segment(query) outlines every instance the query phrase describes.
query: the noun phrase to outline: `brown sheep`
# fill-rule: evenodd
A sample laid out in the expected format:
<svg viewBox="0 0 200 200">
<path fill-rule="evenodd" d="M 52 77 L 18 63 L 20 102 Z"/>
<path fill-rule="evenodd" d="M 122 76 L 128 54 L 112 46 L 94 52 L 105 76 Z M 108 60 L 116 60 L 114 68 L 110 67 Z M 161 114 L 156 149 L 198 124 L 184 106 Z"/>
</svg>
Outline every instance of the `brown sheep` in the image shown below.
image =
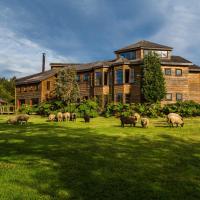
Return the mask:
<svg viewBox="0 0 200 200">
<path fill-rule="evenodd" d="M 70 121 L 76 121 L 76 113 L 70 113 Z"/>
<path fill-rule="evenodd" d="M 51 121 L 55 121 L 56 116 L 54 115 L 56 114 L 50 114 L 48 118 L 50 122 Z"/>
<path fill-rule="evenodd" d="M 148 128 L 149 124 L 149 119 L 147 118 L 141 118 L 141 124 L 143 128 Z"/>
<path fill-rule="evenodd" d="M 70 120 L 70 113 L 69 112 L 65 112 L 64 114 L 63 112 L 63 120 L 68 121 Z"/>
<path fill-rule="evenodd" d="M 125 124 L 130 124 L 130 126 L 134 126 L 135 127 L 137 120 L 138 119 L 134 116 L 130 116 L 128 117 L 124 116 L 120 116 L 121 123 L 121 127 L 124 127 Z"/>
<path fill-rule="evenodd" d="M 22 125 L 23 124 L 27 124 L 27 123 L 29 119 L 29 115 L 25 114 L 21 114 L 16 117 L 17 118 L 17 122 L 21 124 Z"/>
<path fill-rule="evenodd" d="M 173 127 L 176 125 L 177 128 L 180 124 L 181 127 L 185 126 L 184 125 L 183 119 L 180 118 L 176 116 L 171 115 L 173 116 L 170 116 L 169 121 L 170 125 Z"/>
<path fill-rule="evenodd" d="M 58 112 L 57 115 L 57 121 L 59 122 L 63 121 L 63 114 L 60 112 Z"/>
</svg>

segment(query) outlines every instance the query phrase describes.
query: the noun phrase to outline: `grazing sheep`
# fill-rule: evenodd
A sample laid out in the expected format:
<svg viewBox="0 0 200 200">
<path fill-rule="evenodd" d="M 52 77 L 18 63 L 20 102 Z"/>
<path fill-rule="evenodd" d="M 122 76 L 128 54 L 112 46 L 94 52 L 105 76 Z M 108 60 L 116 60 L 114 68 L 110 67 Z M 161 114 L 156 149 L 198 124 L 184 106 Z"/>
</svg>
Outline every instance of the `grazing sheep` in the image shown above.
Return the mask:
<svg viewBox="0 0 200 200">
<path fill-rule="evenodd" d="M 169 113 L 167 116 L 167 122 L 170 123 L 170 120 L 169 120 L 171 116 L 174 116 L 179 118 L 183 120 L 183 119 L 179 114 L 175 113 Z"/>
<path fill-rule="evenodd" d="M 17 118 L 17 122 L 21 124 L 22 125 L 23 124 L 27 124 L 27 123 L 29 119 L 29 115 L 25 114 L 21 114 L 16 117 Z"/>
<path fill-rule="evenodd" d="M 170 125 L 173 127 L 176 125 L 177 128 L 180 124 L 181 127 L 185 126 L 184 125 L 183 119 L 180 118 L 176 116 L 171 115 L 173 116 L 170 116 L 169 121 Z"/>
<path fill-rule="evenodd" d="M 50 114 L 48 118 L 50 122 L 51 121 L 55 121 L 56 116 L 54 115 L 56 114 Z"/>
<path fill-rule="evenodd" d="M 90 116 L 88 115 L 84 115 L 84 119 L 85 123 L 89 123 L 90 121 Z"/>
<path fill-rule="evenodd" d="M 147 118 L 141 118 L 141 124 L 143 128 L 148 128 L 149 124 L 149 119 Z"/>
<path fill-rule="evenodd" d="M 135 127 L 137 120 L 138 119 L 134 116 L 130 116 L 128 117 L 121 115 L 120 117 L 121 123 L 121 127 L 124 127 L 125 124 L 130 124 L 130 126 L 134 126 Z"/>
<path fill-rule="evenodd" d="M 60 112 L 58 112 L 57 115 L 57 121 L 59 122 L 63 121 L 63 114 Z"/>
<path fill-rule="evenodd" d="M 7 121 L 8 124 L 17 124 L 17 117 L 16 116 L 14 117 L 10 117 Z"/>
<path fill-rule="evenodd" d="M 70 116 L 70 121 L 76 121 L 76 113 L 71 113 Z"/>
<path fill-rule="evenodd" d="M 141 116 L 137 113 L 134 113 L 133 115 L 136 119 L 137 123 L 139 121 L 140 117 Z"/>
<path fill-rule="evenodd" d="M 64 114 L 63 112 L 63 120 L 68 121 L 70 120 L 70 113 L 69 112 L 65 112 Z"/>
</svg>

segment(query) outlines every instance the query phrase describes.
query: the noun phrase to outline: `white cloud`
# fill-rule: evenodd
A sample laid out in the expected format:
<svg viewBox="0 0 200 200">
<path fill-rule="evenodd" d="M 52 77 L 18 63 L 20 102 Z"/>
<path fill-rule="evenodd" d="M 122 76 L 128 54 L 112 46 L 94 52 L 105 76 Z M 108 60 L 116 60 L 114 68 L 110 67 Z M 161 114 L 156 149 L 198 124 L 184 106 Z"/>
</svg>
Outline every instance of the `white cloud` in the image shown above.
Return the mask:
<svg viewBox="0 0 200 200">
<path fill-rule="evenodd" d="M 49 69 L 49 62 L 76 62 L 76 58 L 62 56 L 50 49 L 48 49 L 34 42 L 27 38 L 16 33 L 12 26 L 12 22 L 10 14 L 11 14 L 10 9 L 6 8 L 0 10 L 0 19 L 1 17 L 0 24 L 0 76 L 4 76 L 4 72 L 12 72 L 13 70 L 13 75 L 23 76 L 31 74 L 40 72 L 42 67 L 42 53 L 45 52 L 47 60 L 46 61 L 46 69 Z"/>
<path fill-rule="evenodd" d="M 164 40 L 167 45 L 174 47 L 174 53 L 179 55 L 184 56 L 194 62 L 199 62 L 199 56 L 200 50 L 196 47 L 200 45 L 200 39 L 199 35 L 200 29 L 200 17 L 199 13 L 200 7 L 200 2 L 193 0 L 191 1 L 167 1 L 160 3 L 160 7 L 164 12 L 163 14 L 165 15 L 166 21 L 164 25 L 157 34 L 150 38 L 151 40 L 163 43 Z"/>
</svg>

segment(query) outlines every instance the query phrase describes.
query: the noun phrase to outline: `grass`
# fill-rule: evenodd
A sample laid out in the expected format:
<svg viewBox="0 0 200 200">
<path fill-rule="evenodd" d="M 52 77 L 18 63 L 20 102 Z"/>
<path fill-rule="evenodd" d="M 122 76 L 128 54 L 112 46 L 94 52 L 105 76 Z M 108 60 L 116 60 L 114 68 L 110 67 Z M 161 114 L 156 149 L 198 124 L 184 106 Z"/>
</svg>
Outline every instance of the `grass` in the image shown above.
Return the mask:
<svg viewBox="0 0 200 200">
<path fill-rule="evenodd" d="M 8 116 L 0 116 L 0 199 L 7 200 L 22 199 L 26 200 L 39 199 L 46 200 L 50 199 L 91 200 L 127 200 L 156 199 L 163 200 L 176 199 L 181 200 L 200 199 L 200 118 L 186 119 L 184 128 L 171 128 L 167 127 L 163 119 L 158 119 L 150 120 L 151 126 L 147 129 L 140 128 L 139 125 L 134 128 L 130 127 L 120 128 L 119 119 L 111 118 L 94 118 L 90 124 L 86 124 L 80 119 L 75 123 L 71 122 L 55 123 L 46 122 L 46 119 L 35 116 L 31 118 L 30 122 L 27 126 L 7 125 L 5 122 Z"/>
</svg>

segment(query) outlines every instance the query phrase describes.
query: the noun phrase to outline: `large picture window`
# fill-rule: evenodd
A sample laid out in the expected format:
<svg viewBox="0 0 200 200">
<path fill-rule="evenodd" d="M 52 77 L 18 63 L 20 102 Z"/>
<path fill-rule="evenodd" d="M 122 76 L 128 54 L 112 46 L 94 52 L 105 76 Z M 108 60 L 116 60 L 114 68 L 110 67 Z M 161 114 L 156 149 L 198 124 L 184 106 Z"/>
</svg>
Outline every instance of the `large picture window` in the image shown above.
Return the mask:
<svg viewBox="0 0 200 200">
<path fill-rule="evenodd" d="M 95 85 L 97 86 L 101 86 L 102 84 L 102 72 L 96 72 L 95 75 Z"/>
<path fill-rule="evenodd" d="M 116 73 L 116 84 L 123 84 L 123 70 L 121 69 L 119 70 L 117 70 Z"/>
<path fill-rule="evenodd" d="M 127 69 L 125 71 L 125 83 L 129 83 L 130 82 L 129 78 L 130 80 L 130 71 L 131 70 Z"/>
<path fill-rule="evenodd" d="M 124 58 L 128 59 L 129 60 L 135 60 L 136 58 L 136 51 L 133 51 L 129 52 L 125 52 L 120 54 L 121 57 Z"/>
</svg>

